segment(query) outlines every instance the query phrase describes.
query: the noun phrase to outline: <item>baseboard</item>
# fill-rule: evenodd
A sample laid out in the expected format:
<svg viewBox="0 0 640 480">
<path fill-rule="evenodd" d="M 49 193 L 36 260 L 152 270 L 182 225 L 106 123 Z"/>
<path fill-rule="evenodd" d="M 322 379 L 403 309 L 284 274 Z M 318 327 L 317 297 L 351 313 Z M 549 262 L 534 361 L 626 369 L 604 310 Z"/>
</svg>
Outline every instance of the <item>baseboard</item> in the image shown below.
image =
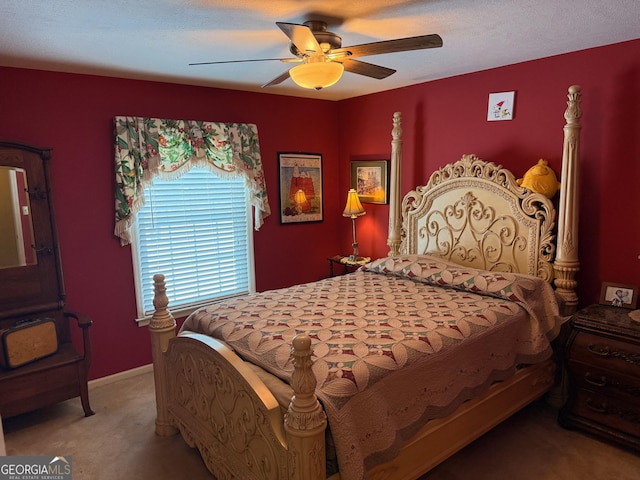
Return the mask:
<svg viewBox="0 0 640 480">
<path fill-rule="evenodd" d="M 96 387 L 107 385 L 114 382 L 121 380 L 131 378 L 143 374 L 148 373 L 153 371 L 153 364 L 148 364 L 128 370 L 104 377 L 92 380 L 88 382 L 89 389 Z"/>
</svg>

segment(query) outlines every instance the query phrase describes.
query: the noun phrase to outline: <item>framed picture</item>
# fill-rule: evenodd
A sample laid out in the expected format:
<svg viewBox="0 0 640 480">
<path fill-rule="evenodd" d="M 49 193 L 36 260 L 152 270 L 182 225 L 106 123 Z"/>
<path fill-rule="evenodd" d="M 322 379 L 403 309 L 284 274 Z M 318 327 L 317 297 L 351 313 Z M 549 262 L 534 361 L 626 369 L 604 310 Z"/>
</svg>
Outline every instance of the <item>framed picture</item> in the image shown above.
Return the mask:
<svg viewBox="0 0 640 480">
<path fill-rule="evenodd" d="M 488 110 L 487 117 L 487 121 L 497 121 L 512 120 L 514 112 L 514 103 L 515 91 L 494 93 L 489 94 Z"/>
<path fill-rule="evenodd" d="M 637 305 L 638 290 L 637 286 L 617 284 L 608 282 L 603 282 L 601 291 L 600 304 L 609 305 L 631 309 L 635 309 Z"/>
<path fill-rule="evenodd" d="M 351 161 L 351 188 L 355 189 L 358 194 L 360 201 L 364 203 L 383 204 L 388 204 L 388 163 L 385 159 L 378 161 Z"/>
<path fill-rule="evenodd" d="M 322 155 L 307 153 L 278 153 L 279 176 L 280 220 L 282 224 L 323 221 L 323 196 Z"/>
</svg>

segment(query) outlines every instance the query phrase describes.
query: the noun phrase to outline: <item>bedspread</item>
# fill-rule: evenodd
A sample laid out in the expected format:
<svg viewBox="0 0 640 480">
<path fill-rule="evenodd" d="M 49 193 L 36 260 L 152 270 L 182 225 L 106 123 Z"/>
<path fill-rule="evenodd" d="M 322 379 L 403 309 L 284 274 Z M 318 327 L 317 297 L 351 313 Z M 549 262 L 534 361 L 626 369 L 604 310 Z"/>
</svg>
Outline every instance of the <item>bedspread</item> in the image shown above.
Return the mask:
<svg viewBox="0 0 640 480">
<path fill-rule="evenodd" d="M 224 341 L 243 358 L 288 381 L 293 370 L 290 358 L 291 340 L 296 334 L 307 333 L 312 339 L 314 370 L 318 383 L 316 392 L 325 409 L 336 447 L 341 474 L 348 479 L 364 478 L 366 470 L 395 456 L 401 447 L 428 419 L 448 415 L 464 401 L 485 391 L 492 382 L 511 377 L 517 364 L 541 361 L 549 357 L 552 352 L 546 334 L 554 329 L 558 313 L 553 291 L 545 281 L 526 275 L 488 272 L 454 265 L 436 257 L 411 255 L 386 258 L 369 263 L 356 272 L 312 283 L 264 292 L 213 304 L 194 312 L 181 329 L 209 334 Z"/>
</svg>

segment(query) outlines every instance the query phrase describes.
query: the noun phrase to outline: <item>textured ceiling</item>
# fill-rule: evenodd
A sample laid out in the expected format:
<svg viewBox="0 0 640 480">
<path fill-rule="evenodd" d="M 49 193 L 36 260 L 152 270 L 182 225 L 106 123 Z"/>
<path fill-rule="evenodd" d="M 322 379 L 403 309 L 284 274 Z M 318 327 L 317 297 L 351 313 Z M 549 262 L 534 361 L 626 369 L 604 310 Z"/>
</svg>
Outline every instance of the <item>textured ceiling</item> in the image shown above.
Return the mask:
<svg viewBox="0 0 640 480">
<path fill-rule="evenodd" d="M 640 0 L 334 0 L 39 0 L 1 0 L 0 5 L 0 65 L 173 82 L 324 99 L 337 100 L 573 51 L 640 38 Z M 342 37 L 343 46 L 435 33 L 443 38 L 443 48 L 363 57 L 364 61 L 396 69 L 396 73 L 381 81 L 346 72 L 338 84 L 321 91 L 306 90 L 298 87 L 289 79 L 279 85 L 262 89 L 263 85 L 293 66 L 278 61 L 189 66 L 195 62 L 291 57 L 287 38 L 276 25 L 276 21 L 300 23 L 310 19 L 328 20 L 330 30 Z"/>
</svg>

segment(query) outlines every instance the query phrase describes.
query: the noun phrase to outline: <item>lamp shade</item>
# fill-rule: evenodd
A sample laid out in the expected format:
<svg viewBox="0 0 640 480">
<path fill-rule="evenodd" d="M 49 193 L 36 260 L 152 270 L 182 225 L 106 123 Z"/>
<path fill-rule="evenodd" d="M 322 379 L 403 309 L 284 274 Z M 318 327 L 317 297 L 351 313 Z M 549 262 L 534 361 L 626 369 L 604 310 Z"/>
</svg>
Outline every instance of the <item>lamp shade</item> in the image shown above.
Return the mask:
<svg viewBox="0 0 640 480">
<path fill-rule="evenodd" d="M 359 197 L 355 189 L 350 189 L 349 191 L 345 208 L 343 212 L 343 216 L 348 217 L 355 218 L 362 215 L 366 213 L 359 199 Z"/>
<path fill-rule="evenodd" d="M 330 86 L 336 83 L 341 77 L 344 71 L 343 65 L 339 62 L 327 61 L 315 61 L 308 63 L 304 63 L 290 69 L 289 74 L 294 82 L 298 85 L 304 88 L 319 90 Z"/>
</svg>

